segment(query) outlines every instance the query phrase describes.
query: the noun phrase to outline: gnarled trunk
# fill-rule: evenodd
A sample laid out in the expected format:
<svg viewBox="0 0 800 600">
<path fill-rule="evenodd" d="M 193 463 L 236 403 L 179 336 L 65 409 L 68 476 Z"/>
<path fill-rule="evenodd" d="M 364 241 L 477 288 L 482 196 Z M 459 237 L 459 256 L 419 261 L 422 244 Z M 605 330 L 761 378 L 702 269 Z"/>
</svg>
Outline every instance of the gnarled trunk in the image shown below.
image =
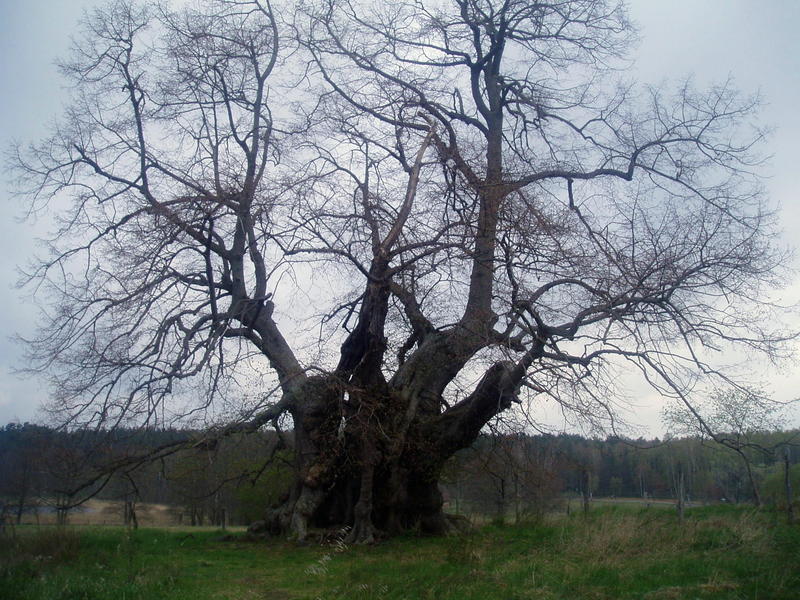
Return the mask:
<svg viewBox="0 0 800 600">
<path fill-rule="evenodd" d="M 408 423 L 409 405 L 420 406 L 404 389 L 395 390 L 383 385 L 347 392 L 335 375 L 310 377 L 295 393 L 300 401 L 293 413 L 295 424 L 295 450 L 297 478 L 289 498 L 271 513 L 270 530 L 277 532 L 287 532 L 296 540 L 305 540 L 312 528 L 339 529 L 347 527 L 349 542 L 369 543 L 382 536 L 413 528 L 431 534 L 447 533 L 453 526 L 443 511 L 443 499 L 438 487 L 439 475 L 446 460 L 458 450 L 469 445 L 486 422 L 511 403 L 514 390 L 508 388 L 512 366 L 499 362 L 489 370 L 471 395 L 442 413 L 416 412 Z"/>
</svg>

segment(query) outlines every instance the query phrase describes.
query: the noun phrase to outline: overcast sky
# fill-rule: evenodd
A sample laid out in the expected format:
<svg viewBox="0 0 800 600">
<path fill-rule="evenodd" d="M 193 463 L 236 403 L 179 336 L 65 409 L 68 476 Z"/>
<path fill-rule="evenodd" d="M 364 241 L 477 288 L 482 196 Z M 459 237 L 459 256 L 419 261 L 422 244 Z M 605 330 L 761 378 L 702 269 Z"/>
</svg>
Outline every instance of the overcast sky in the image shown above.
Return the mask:
<svg viewBox="0 0 800 600">
<path fill-rule="evenodd" d="M 800 201 L 797 196 L 798 150 L 800 131 L 800 4 L 797 0 L 636 0 L 630 2 L 630 14 L 639 27 L 642 40 L 634 55 L 638 79 L 651 83 L 693 75 L 699 86 L 732 77 L 742 91 L 761 91 L 764 98 L 763 122 L 776 128 L 769 147 L 774 156 L 766 172 L 770 194 L 782 210 L 783 242 L 794 246 L 800 224 Z M 5 150 L 12 139 L 31 141 L 44 136 L 49 121 L 59 113 L 63 100 L 61 84 L 53 62 L 56 57 L 63 56 L 83 7 L 96 4 L 88 0 L 0 0 L 0 146 Z M 15 333 L 24 334 L 33 330 L 36 311 L 13 286 L 17 279 L 16 268 L 36 251 L 35 238 L 41 235 L 43 223 L 18 222 L 25 205 L 10 197 L 7 173 L 0 173 L 0 358 L 0 422 L 35 420 L 38 403 L 47 395 L 46 385 L 34 380 L 19 380 L 10 371 L 20 364 L 20 349 L 10 339 Z M 786 400 L 800 395 L 800 364 L 780 374 L 765 370 L 765 378 L 772 384 L 769 389 L 776 398 Z M 658 402 L 645 396 L 636 406 L 636 419 L 654 433 L 660 433 Z M 784 301 L 800 301 L 800 285 L 794 284 L 787 290 Z"/>
</svg>

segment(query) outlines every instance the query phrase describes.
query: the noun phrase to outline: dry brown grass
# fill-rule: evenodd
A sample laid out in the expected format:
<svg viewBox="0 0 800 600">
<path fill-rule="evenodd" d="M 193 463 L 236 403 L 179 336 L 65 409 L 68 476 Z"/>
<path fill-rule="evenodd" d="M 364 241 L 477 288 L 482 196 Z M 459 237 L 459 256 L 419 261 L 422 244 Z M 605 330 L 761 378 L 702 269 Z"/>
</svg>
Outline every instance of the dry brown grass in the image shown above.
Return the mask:
<svg viewBox="0 0 800 600">
<path fill-rule="evenodd" d="M 91 499 L 78 508 L 70 511 L 68 515 L 68 523 L 72 525 L 92 526 L 105 525 L 124 525 L 124 503 L 117 501 Z M 137 503 L 136 511 L 139 527 L 173 527 L 181 525 L 180 508 L 163 504 Z M 24 515 L 22 524 L 56 525 L 56 513 L 51 509 L 46 510 L 42 509 L 34 513 L 30 512 Z"/>
<path fill-rule="evenodd" d="M 675 521 L 672 516 L 661 512 L 643 513 L 620 511 L 606 511 L 594 516 L 581 528 L 580 535 L 567 536 L 563 549 L 567 554 L 584 558 L 600 564 L 636 557 L 678 554 L 694 549 L 712 549 L 733 550 L 746 547 L 755 552 L 765 552 L 769 543 L 769 536 L 756 511 L 739 511 L 736 515 L 716 516 L 700 520 L 688 519 L 681 523 Z"/>
<path fill-rule="evenodd" d="M 604 513 L 587 523 L 580 536 L 571 536 L 566 539 L 564 549 L 569 555 L 585 557 L 600 562 L 612 561 L 631 556 L 640 556 L 654 552 L 673 551 L 676 543 L 681 544 L 676 538 L 673 525 L 656 520 L 643 527 L 642 518 L 636 514 L 616 513 Z M 659 544 L 655 545 L 651 542 L 658 538 Z"/>
</svg>

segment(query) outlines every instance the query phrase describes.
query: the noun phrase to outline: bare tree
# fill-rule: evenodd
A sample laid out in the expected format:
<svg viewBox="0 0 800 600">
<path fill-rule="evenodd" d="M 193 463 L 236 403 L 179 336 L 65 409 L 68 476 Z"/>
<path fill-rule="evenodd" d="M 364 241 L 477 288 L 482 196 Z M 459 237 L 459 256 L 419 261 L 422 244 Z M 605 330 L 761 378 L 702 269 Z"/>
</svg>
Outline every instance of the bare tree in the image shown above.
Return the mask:
<svg viewBox="0 0 800 600">
<path fill-rule="evenodd" d="M 42 464 L 45 458 L 45 449 L 50 446 L 42 428 L 27 424 L 22 425 L 16 424 L 8 424 L 0 431 L 3 435 L 3 440 L 0 444 L 0 495 L 2 495 L 2 515 L 9 514 L 9 520 L 13 510 L 15 523 L 20 525 L 27 510 L 37 511 L 44 488 L 42 473 Z"/>
<path fill-rule="evenodd" d="M 52 301 L 44 310 L 40 336 L 30 341 L 31 370 L 53 374 L 53 412 L 69 426 L 149 426 L 193 419 L 213 425 L 205 440 L 267 426 L 291 430 L 298 477 L 288 501 L 269 514 L 273 524 L 303 539 L 311 525 L 349 524 L 355 542 L 416 525 L 428 533 L 448 530 L 436 481 L 446 458 L 472 442 L 486 423 L 518 403 L 553 397 L 569 413 L 602 427 L 618 418 L 610 387 L 622 363 L 638 369 L 657 389 L 684 398 L 694 375 L 721 376 L 706 351 L 733 345 L 778 356 L 787 338 L 766 299 L 780 275 L 781 258 L 769 241 L 773 231 L 757 175 L 759 130 L 750 127 L 757 101 L 738 95 L 728 82 L 701 94 L 688 82 L 674 93 L 614 83 L 633 35 L 622 6 L 612 2 L 579 0 L 359 3 L 333 0 L 276 8 L 265 0 L 213 0 L 197 8 L 172 9 L 120 1 L 90 15 L 63 72 L 75 85 L 75 100 L 50 139 L 16 156 L 33 209 L 56 201 L 63 219 L 46 257 L 29 276 Z"/>
<path fill-rule="evenodd" d="M 773 400 L 761 390 L 745 387 L 733 387 L 725 389 L 717 389 L 703 402 L 689 406 L 671 406 L 664 411 L 664 420 L 674 433 L 694 435 L 705 441 L 712 440 L 722 447 L 735 453 L 741 460 L 745 468 L 755 504 L 761 506 L 762 500 L 754 468 L 752 455 L 773 456 L 779 447 L 796 437 L 795 433 L 787 432 L 786 439 L 769 446 L 760 443 L 759 434 L 781 429 L 785 422 L 783 414 L 786 405 Z"/>
<path fill-rule="evenodd" d="M 784 449 L 784 483 L 786 502 L 787 521 L 790 525 L 794 523 L 795 518 L 794 514 L 793 495 L 791 483 L 790 458 L 790 451 L 788 445 Z"/>
</svg>

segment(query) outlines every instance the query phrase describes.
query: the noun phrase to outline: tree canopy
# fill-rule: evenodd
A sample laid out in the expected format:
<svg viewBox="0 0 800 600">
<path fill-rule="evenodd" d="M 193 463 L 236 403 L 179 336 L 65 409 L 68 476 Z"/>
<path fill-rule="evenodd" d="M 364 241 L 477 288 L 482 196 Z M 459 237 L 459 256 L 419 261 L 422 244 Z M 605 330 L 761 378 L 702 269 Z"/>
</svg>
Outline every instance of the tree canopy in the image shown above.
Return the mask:
<svg viewBox="0 0 800 600">
<path fill-rule="evenodd" d="M 626 57 L 635 36 L 621 3 L 599 0 L 487 0 L 273 3 L 263 0 L 211 0 L 179 6 L 118 1 L 89 13 L 61 72 L 73 85 L 73 100 L 49 139 L 15 154 L 22 184 L 34 208 L 55 207 L 62 219 L 45 258 L 29 273 L 48 303 L 38 337 L 29 341 L 30 369 L 53 376 L 52 410 L 64 424 L 105 428 L 206 420 L 217 436 L 269 426 L 292 429 L 297 481 L 290 498 L 269 517 L 302 539 L 310 524 L 347 523 L 358 542 L 412 525 L 436 532 L 447 528 L 436 483 L 444 459 L 469 444 L 497 414 L 551 397 L 578 419 L 606 426 L 618 418 L 612 387 L 622 367 L 637 369 L 657 390 L 685 400 L 699 378 L 730 378 L 712 360 L 714 352 L 732 348 L 779 357 L 790 338 L 768 296 L 782 278 L 783 256 L 774 243 L 774 218 L 759 181 L 763 133 L 756 125 L 757 98 L 739 94 L 728 81 L 701 92 L 689 80 L 672 90 L 638 86 L 625 80 Z"/>
</svg>

